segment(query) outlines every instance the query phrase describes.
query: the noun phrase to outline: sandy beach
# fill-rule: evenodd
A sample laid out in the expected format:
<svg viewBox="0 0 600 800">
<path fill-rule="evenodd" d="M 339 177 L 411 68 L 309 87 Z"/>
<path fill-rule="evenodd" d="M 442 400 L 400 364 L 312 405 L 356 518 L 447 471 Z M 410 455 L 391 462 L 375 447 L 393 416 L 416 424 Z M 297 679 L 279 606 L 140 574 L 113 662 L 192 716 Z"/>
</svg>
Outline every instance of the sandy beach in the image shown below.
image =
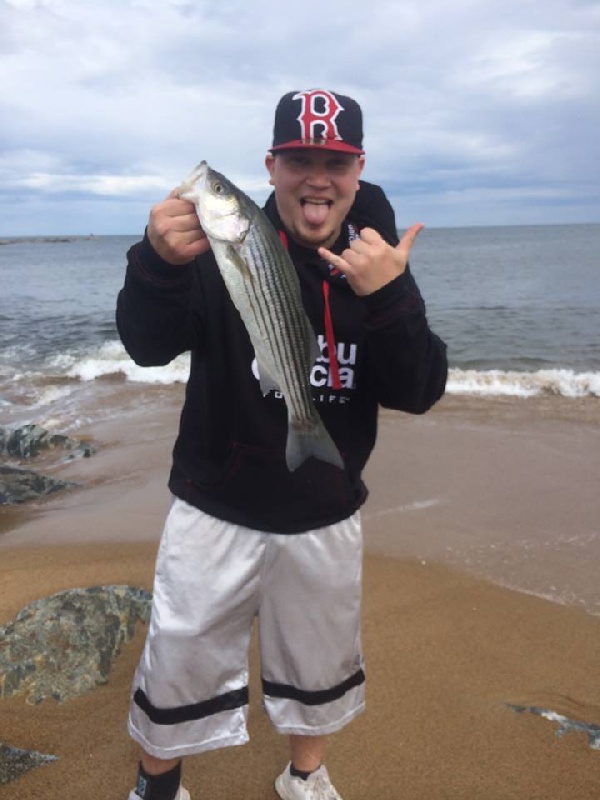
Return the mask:
<svg viewBox="0 0 600 800">
<path fill-rule="evenodd" d="M 378 446 L 366 473 L 371 495 L 363 511 L 367 547 L 363 623 L 367 671 L 367 713 L 331 740 L 327 765 L 344 800 L 363 798 L 433 800 L 548 800 L 595 800 L 600 790 L 600 750 L 592 749 L 585 731 L 558 734 L 559 724 L 532 712 L 517 713 L 511 706 L 542 709 L 588 725 L 600 725 L 600 691 L 597 678 L 600 649 L 599 533 L 600 404 L 597 398 L 471 399 L 448 397 L 429 415 L 415 419 L 384 411 Z M 102 445 L 94 457 L 65 464 L 55 474 L 82 482 L 82 488 L 57 494 L 34 506 L 0 509 L 0 624 L 5 624 L 28 602 L 64 589 L 102 584 L 128 584 L 151 589 L 154 557 L 168 500 L 166 478 L 182 393 L 181 387 L 153 388 L 140 413 L 133 406 L 120 420 L 103 422 L 87 433 Z M 63 705 L 50 700 L 33 707 L 19 697 L 0 700 L 0 742 L 59 756 L 57 760 L 0 787 L 0 797 L 12 800 L 79 800 L 83 798 L 126 798 L 135 776 L 136 752 L 125 731 L 130 682 L 143 643 L 144 626 L 140 625 L 135 640 L 123 647 L 107 684 Z M 260 706 L 259 664 L 253 644 L 249 745 L 187 760 L 183 777 L 194 798 L 255 800 L 276 797 L 271 782 L 287 760 L 286 743 L 272 732 Z"/>
</svg>

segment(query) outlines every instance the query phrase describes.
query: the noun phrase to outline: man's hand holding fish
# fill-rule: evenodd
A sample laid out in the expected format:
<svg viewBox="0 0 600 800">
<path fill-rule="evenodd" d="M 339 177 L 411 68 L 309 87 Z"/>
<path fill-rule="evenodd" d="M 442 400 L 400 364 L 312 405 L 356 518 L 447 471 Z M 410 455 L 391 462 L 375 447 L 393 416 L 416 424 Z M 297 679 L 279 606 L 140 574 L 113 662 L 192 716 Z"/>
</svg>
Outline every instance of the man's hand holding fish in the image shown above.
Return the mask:
<svg viewBox="0 0 600 800">
<path fill-rule="evenodd" d="M 157 254 L 164 260 L 173 265 L 181 265 L 189 263 L 196 257 L 208 251 L 210 244 L 204 232 L 201 227 L 196 213 L 193 204 L 178 197 L 175 189 L 165 200 L 152 207 L 150 214 L 147 232 L 148 238 Z"/>
</svg>

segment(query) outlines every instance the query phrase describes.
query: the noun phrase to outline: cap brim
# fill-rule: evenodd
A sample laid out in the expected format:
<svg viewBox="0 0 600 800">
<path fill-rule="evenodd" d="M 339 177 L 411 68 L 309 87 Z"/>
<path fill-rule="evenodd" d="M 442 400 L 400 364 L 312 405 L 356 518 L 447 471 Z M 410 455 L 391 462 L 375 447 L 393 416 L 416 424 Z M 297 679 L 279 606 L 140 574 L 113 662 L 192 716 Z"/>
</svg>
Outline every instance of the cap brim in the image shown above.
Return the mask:
<svg viewBox="0 0 600 800">
<path fill-rule="evenodd" d="M 304 140 L 296 140 L 277 145 L 270 148 L 270 152 L 279 152 L 289 150 L 309 149 L 313 150 L 317 149 L 359 155 L 364 154 L 364 150 L 344 142 L 331 139 L 321 142 L 307 142 Z"/>
</svg>

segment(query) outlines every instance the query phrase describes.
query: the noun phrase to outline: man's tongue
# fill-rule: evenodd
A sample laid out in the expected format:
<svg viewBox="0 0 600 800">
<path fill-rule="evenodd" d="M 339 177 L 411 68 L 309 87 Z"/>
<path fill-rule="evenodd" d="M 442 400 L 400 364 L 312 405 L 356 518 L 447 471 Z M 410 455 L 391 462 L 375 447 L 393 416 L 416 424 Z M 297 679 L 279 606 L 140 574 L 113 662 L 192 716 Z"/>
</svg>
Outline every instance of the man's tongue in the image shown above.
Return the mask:
<svg viewBox="0 0 600 800">
<path fill-rule="evenodd" d="M 311 225 L 318 226 L 324 223 L 329 212 L 329 203 L 314 203 L 305 201 L 302 206 L 304 217 L 306 222 Z"/>
</svg>

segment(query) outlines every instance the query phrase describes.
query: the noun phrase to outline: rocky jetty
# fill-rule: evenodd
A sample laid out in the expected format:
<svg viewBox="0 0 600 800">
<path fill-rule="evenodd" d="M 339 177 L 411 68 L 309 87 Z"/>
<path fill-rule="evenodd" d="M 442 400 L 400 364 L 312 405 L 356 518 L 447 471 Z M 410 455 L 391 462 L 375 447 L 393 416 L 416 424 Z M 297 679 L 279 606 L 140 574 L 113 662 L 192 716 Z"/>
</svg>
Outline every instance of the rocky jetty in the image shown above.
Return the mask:
<svg viewBox="0 0 600 800">
<path fill-rule="evenodd" d="M 99 237 L 91 233 L 90 235 L 70 236 L 48 236 L 24 237 L 0 238 L 0 246 L 5 245 L 34 244 L 54 244 L 69 243 L 79 241 L 92 240 Z"/>
<path fill-rule="evenodd" d="M 80 457 L 90 457 L 96 450 L 91 443 L 71 438 L 65 435 L 54 433 L 36 424 L 28 424 L 12 429 L 0 428 L 0 459 L 6 463 L 0 464 L 0 505 L 19 504 L 31 501 L 60 490 L 73 487 L 77 484 L 44 475 L 34 470 L 25 468 L 20 464 L 16 466 L 13 460 L 28 461 L 42 455 L 58 455 L 69 460 Z"/>
<path fill-rule="evenodd" d="M 89 691 L 97 685 L 106 683 L 114 659 L 119 652 L 122 644 L 132 639 L 138 621 L 148 622 L 152 594 L 148 591 L 130 586 L 98 586 L 69 590 L 35 601 L 21 610 L 7 626 L 0 629 L 0 698 L 24 693 L 28 703 L 37 704 L 48 698 L 61 702 Z"/>
</svg>

